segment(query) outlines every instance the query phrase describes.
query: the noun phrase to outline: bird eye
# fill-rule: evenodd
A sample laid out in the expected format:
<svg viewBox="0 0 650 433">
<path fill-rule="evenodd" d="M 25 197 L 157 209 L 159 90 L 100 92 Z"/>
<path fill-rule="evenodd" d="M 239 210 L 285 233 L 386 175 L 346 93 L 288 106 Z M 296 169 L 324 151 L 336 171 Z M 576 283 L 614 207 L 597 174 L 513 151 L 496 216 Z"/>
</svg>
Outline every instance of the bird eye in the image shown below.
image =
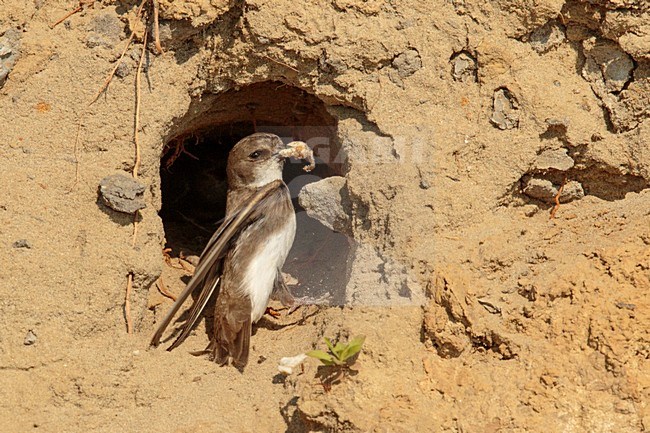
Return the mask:
<svg viewBox="0 0 650 433">
<path fill-rule="evenodd" d="M 260 150 L 252 152 L 249 156 L 249 158 L 254 159 L 256 159 L 260 157 L 261 156 L 261 152 L 262 151 L 258 151 Z"/>
</svg>

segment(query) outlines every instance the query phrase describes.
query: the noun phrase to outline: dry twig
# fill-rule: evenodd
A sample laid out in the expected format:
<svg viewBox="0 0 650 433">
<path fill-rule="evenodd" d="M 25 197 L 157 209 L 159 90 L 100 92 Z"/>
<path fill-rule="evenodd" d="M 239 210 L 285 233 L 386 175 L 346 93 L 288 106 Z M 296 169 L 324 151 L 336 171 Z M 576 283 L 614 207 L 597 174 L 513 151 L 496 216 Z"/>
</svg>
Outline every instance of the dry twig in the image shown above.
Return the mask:
<svg viewBox="0 0 650 433">
<path fill-rule="evenodd" d="M 132 323 L 130 301 L 133 283 L 133 274 L 132 272 L 127 275 L 127 285 L 125 297 L 125 306 L 124 308 L 127 325 L 127 333 L 130 334 L 132 333 Z M 138 229 L 138 223 L 137 218 L 140 211 L 136 211 L 134 215 L 132 239 L 131 246 L 134 247 L 136 242 L 137 235 Z"/>
</svg>

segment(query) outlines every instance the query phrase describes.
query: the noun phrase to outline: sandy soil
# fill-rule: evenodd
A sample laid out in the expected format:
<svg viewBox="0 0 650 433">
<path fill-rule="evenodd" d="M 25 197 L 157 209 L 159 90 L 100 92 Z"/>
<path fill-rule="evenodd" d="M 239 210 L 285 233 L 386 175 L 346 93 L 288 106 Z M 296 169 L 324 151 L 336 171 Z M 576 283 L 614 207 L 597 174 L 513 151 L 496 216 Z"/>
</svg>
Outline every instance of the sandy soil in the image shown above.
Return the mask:
<svg viewBox="0 0 650 433">
<path fill-rule="evenodd" d="M 146 187 L 134 241 L 133 216 L 107 209 L 98 198 L 98 183 L 108 175 L 133 172 L 136 78 L 145 32 L 135 1 L 96 1 L 52 28 L 77 2 L 54 0 L 4 0 L 0 8 L 0 431 L 23 432 L 255 432 L 637 432 L 650 430 L 650 109 L 650 6 L 634 1 L 580 0 L 424 2 L 412 1 L 159 0 L 162 54 L 157 54 L 149 32 L 142 70 L 138 137 L 141 154 L 138 179 Z M 169 290 L 178 294 L 188 276 L 178 256 L 197 252 L 222 211 L 223 157 L 236 138 L 258 128 L 320 144 L 320 176 L 344 176 L 340 197 L 324 192 L 322 198 L 342 205 L 337 235 L 305 217 L 288 266 L 303 288 L 333 292 L 337 306 L 309 308 L 288 317 L 262 319 L 252 338 L 252 361 L 243 374 L 188 354 L 207 344 L 205 323 L 176 352 L 148 348 L 148 338 L 171 302 L 156 289 L 160 276 Z M 278 359 L 323 346 L 322 337 L 346 338 L 362 334 L 368 337 L 352 374 L 329 389 L 321 385 L 316 360 L 307 360 L 304 370 L 285 378 L 277 372 Z M 134 279 L 129 303 L 135 332 L 127 335 L 124 306 L 128 275 Z M 187 152 L 169 167 L 170 152 L 181 146 L 202 156 L 194 167 Z M 286 172 L 295 194 L 305 182 L 293 167 Z M 118 70 L 106 92 L 90 104 L 114 66 Z M 132 32 L 136 35 L 123 60 L 118 60 Z M 171 247 L 167 262 L 161 250 Z"/>
</svg>

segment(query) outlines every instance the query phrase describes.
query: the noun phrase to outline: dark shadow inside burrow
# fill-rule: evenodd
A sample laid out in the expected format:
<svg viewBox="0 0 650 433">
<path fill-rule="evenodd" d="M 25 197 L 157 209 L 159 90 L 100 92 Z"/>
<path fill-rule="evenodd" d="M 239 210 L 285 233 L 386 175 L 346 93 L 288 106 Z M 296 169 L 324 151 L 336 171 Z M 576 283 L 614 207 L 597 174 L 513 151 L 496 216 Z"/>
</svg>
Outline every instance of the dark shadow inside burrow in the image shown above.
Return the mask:
<svg viewBox="0 0 650 433">
<path fill-rule="evenodd" d="M 310 174 L 303 171 L 304 161 L 287 160 L 284 171 L 284 180 L 290 190 L 297 218 L 297 231 L 293 247 L 282 270 L 298 280 L 298 284 L 289 287 L 295 296 L 319 297 L 330 292 L 332 304 L 339 305 L 344 302 L 351 242 L 345 235 L 334 232 L 308 215 L 298 202 L 297 196 L 302 186 L 329 176 L 342 174 L 337 136 L 337 122 L 320 99 L 300 89 L 278 82 L 263 82 L 216 95 L 206 95 L 192 103 L 186 115 L 176 120 L 174 129 L 167 139 L 161 160 L 161 177 L 162 207 L 160 213 L 164 226 L 167 248 L 171 248 L 171 255 L 199 255 L 224 216 L 226 200 L 226 164 L 228 153 L 240 139 L 255 132 L 269 132 L 277 134 L 286 142 L 297 140 L 305 141 L 314 150 L 317 166 Z"/>
</svg>

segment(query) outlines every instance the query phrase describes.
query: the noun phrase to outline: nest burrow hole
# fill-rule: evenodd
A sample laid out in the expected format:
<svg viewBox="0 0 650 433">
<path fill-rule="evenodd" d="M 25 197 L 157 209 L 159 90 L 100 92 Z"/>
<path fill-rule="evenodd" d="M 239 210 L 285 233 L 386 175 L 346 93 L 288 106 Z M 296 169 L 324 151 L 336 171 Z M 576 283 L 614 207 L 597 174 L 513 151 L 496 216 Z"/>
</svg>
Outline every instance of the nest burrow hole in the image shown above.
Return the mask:
<svg viewBox="0 0 650 433">
<path fill-rule="evenodd" d="M 340 304 L 344 301 L 351 241 L 344 235 L 332 231 L 308 215 L 298 202 L 298 193 L 304 185 L 334 175 L 342 175 L 343 168 L 337 157 L 340 148 L 337 137 L 337 121 L 327 110 L 324 102 L 303 90 L 278 82 L 263 82 L 218 94 L 209 94 L 192 102 L 186 115 L 176 121 L 163 149 L 160 172 L 161 178 L 162 204 L 160 215 L 163 221 L 167 248 L 171 248 L 171 255 L 199 255 L 225 215 L 227 183 L 226 178 L 226 163 L 229 151 L 241 139 L 255 132 L 270 132 L 279 136 L 287 143 L 294 140 L 304 141 L 314 150 L 317 166 L 310 174 L 303 171 L 304 161 L 287 160 L 284 170 L 284 179 L 289 188 L 296 213 L 297 229 L 294 244 L 282 270 L 297 279 L 298 283 L 289 287 L 295 296 L 307 296 L 316 298 L 330 292 L 332 304 Z"/>
</svg>

